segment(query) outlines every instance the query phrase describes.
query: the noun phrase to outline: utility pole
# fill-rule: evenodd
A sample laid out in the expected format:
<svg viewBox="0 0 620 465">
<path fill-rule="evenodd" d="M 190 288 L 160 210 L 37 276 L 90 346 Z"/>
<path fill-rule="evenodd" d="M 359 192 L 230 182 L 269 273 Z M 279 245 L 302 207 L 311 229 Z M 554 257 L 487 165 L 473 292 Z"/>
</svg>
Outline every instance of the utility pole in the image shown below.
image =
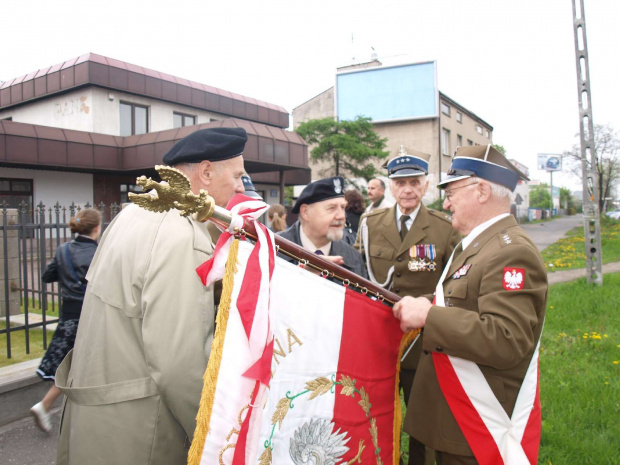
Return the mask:
<svg viewBox="0 0 620 465">
<path fill-rule="evenodd" d="M 587 283 L 603 285 L 600 227 L 599 196 L 598 181 L 596 174 L 597 160 L 595 150 L 589 72 L 585 21 L 584 0 L 572 0 L 574 24 L 574 33 L 578 87 L 580 126 L 580 132 L 583 192 L 583 205 Z"/>
</svg>

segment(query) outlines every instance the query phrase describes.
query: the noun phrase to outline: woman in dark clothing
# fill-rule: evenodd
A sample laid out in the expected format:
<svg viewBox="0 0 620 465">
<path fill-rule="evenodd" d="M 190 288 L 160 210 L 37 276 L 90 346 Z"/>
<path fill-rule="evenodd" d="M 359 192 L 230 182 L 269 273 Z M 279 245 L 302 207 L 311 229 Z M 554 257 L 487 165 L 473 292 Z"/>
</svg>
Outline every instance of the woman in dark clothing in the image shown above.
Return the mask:
<svg viewBox="0 0 620 465">
<path fill-rule="evenodd" d="M 345 209 L 346 220 L 344 240 L 352 246 L 355 242 L 358 228 L 361 215 L 364 213 L 366 206 L 362 194 L 356 189 L 351 189 L 346 191 L 345 192 L 345 199 L 347 203 Z"/>
<path fill-rule="evenodd" d="M 42 281 L 46 283 L 59 282 L 60 294 L 62 299 L 62 303 L 59 322 L 51 342 L 37 372 L 40 378 L 54 381 L 56 370 L 64 358 L 74 345 L 80 315 L 86 288 L 86 274 L 94 256 L 101 231 L 101 215 L 99 211 L 94 209 L 82 209 L 75 217 L 70 219 L 69 226 L 73 234 L 78 234 L 74 240 L 60 245 L 57 249 L 54 257 L 48 265 L 42 276 Z M 48 411 L 61 393 L 54 383 L 42 400 L 31 408 L 31 412 L 37 424 L 43 431 L 48 432 L 52 429 Z"/>
</svg>

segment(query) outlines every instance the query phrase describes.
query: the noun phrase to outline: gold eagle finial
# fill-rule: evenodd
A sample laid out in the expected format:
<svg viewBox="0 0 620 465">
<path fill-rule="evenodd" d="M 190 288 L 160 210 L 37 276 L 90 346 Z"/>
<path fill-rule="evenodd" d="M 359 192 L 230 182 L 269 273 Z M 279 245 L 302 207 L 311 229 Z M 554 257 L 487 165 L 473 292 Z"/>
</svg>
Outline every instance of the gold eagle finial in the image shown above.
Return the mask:
<svg viewBox="0 0 620 465">
<path fill-rule="evenodd" d="M 201 189 L 198 195 L 191 192 L 191 185 L 187 176 L 177 169 L 163 165 L 156 165 L 155 168 L 164 183 L 157 182 L 143 176 L 137 177 L 137 182 L 145 191 L 152 190 L 156 191 L 156 196 L 148 193 L 142 194 L 129 193 L 129 199 L 134 203 L 147 210 L 161 213 L 173 209 L 178 209 L 182 216 L 188 216 L 194 212 L 197 221 L 204 221 L 212 215 L 215 205 L 213 198 L 209 196 L 207 192 Z"/>
</svg>

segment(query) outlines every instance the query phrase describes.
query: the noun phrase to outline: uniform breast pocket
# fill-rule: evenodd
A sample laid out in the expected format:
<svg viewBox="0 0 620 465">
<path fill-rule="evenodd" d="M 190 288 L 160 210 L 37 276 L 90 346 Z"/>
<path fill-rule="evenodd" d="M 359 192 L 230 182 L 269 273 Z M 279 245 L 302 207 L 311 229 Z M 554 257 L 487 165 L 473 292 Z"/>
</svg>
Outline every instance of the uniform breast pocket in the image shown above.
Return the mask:
<svg viewBox="0 0 620 465">
<path fill-rule="evenodd" d="M 394 256 L 395 252 L 393 248 L 377 246 L 372 244 L 369 249 L 369 254 L 372 259 L 382 259 L 392 261 Z"/>
<path fill-rule="evenodd" d="M 450 281 L 446 289 L 444 294 L 446 298 L 454 299 L 458 299 L 465 300 L 467 297 L 467 280 L 461 278 L 459 279 L 454 279 Z"/>
</svg>

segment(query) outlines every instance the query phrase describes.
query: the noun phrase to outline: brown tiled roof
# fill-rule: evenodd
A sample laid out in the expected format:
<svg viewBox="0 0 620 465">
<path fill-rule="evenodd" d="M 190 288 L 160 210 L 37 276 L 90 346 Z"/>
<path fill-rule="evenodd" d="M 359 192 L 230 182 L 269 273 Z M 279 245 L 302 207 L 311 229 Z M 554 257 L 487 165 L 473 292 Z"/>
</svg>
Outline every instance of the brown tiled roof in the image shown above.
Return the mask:
<svg viewBox="0 0 620 465">
<path fill-rule="evenodd" d="M 115 90 L 163 100 L 244 119 L 284 128 L 289 127 L 289 113 L 282 107 L 213 87 L 96 54 L 90 53 L 56 65 L 4 82 L 0 84 L 0 109 L 4 109 L 87 85 L 95 85 Z"/>
<path fill-rule="evenodd" d="M 152 169 L 154 165 L 162 163 L 163 156 L 178 140 L 195 131 L 211 127 L 242 127 L 249 134 L 244 153 L 246 170 L 250 173 L 297 170 L 307 173 L 306 182 L 310 182 L 310 170 L 308 166 L 308 146 L 298 134 L 280 128 L 240 119 L 233 118 L 203 124 L 138 135 L 123 137 L 0 120 L 0 166 L 69 170 L 87 172 L 135 172 Z"/>
</svg>

